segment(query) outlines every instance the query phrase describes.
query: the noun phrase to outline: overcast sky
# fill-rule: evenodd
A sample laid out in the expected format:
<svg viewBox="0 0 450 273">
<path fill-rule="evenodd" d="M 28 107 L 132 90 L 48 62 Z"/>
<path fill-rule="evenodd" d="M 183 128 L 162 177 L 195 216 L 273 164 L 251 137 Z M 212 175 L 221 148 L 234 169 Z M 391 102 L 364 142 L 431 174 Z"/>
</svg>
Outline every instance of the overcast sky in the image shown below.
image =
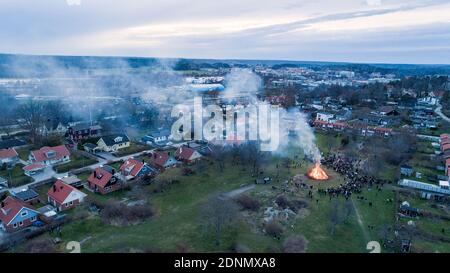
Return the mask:
<svg viewBox="0 0 450 273">
<path fill-rule="evenodd" d="M 5 53 L 76 55 L 133 56 L 240 59 L 267 59 L 399 63 L 450 63 L 450 0 L 276 0 L 87 0 L 0 0 L 0 52 Z"/>
</svg>

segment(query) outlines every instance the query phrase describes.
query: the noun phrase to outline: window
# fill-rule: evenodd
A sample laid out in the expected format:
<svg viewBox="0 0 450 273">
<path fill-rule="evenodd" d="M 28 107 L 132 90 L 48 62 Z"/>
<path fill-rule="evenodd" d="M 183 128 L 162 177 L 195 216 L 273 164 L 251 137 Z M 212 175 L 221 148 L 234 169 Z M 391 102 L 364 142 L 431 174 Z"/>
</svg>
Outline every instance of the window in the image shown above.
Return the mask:
<svg viewBox="0 0 450 273">
<path fill-rule="evenodd" d="M 23 221 L 20 221 L 19 224 L 19 226 L 23 226 Z"/>
<path fill-rule="evenodd" d="M 36 221 L 36 216 L 32 216 L 30 219 L 31 223 L 32 222 Z"/>
<path fill-rule="evenodd" d="M 73 205 L 73 201 L 70 201 L 69 204 L 71 207 Z"/>
<path fill-rule="evenodd" d="M 67 207 L 69 206 L 69 203 L 66 203 L 64 204 L 66 208 Z"/>
<path fill-rule="evenodd" d="M 28 215 L 28 211 L 24 210 L 26 211 L 22 211 L 21 213 L 21 216 L 24 217 Z"/>
<path fill-rule="evenodd" d="M 17 223 L 14 223 L 13 226 L 13 228 L 17 228 Z"/>
</svg>

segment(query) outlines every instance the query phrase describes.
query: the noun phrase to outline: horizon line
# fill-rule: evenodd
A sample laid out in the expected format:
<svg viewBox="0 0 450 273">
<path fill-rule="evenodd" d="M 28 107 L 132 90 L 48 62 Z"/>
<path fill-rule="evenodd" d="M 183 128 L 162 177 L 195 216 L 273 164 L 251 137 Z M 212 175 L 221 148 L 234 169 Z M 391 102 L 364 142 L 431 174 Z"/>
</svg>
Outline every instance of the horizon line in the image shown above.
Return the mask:
<svg viewBox="0 0 450 273">
<path fill-rule="evenodd" d="M 325 63 L 344 64 L 369 65 L 399 65 L 422 66 L 450 66 L 450 63 L 444 64 L 446 63 L 398 63 L 376 62 L 335 61 L 302 60 L 298 60 L 274 59 L 259 59 L 245 58 L 241 59 L 235 58 L 213 58 L 179 57 L 162 57 L 122 55 L 80 55 L 72 54 L 68 55 L 60 54 L 39 54 L 17 53 L 8 53 L 0 52 L 0 55 L 26 56 L 43 57 L 81 57 L 104 58 L 125 58 L 148 59 L 169 59 L 175 60 L 179 59 L 190 60 L 195 60 L 199 61 L 204 60 L 229 61 L 250 61 L 255 62 L 259 61 L 264 62 L 286 62 L 309 63 L 320 63 L 327 64 Z"/>
</svg>

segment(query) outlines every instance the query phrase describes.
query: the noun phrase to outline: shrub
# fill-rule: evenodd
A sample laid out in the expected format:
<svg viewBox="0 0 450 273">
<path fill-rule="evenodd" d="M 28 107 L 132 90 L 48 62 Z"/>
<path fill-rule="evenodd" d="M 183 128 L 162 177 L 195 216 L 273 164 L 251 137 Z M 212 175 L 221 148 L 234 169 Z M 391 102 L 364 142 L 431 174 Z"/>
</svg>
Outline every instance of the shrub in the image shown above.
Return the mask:
<svg viewBox="0 0 450 273">
<path fill-rule="evenodd" d="M 122 226 L 129 225 L 152 217 L 155 213 L 154 209 L 148 205 L 140 205 L 128 206 L 122 203 L 116 202 L 109 202 L 100 213 L 103 222 L 109 224 L 114 224 Z"/>
<path fill-rule="evenodd" d="M 280 237 L 283 231 L 283 229 L 281 225 L 277 222 L 275 221 L 271 221 L 265 224 L 265 232 L 269 235 L 278 238 Z"/>
<path fill-rule="evenodd" d="M 290 205 L 290 203 L 288 199 L 283 195 L 279 195 L 276 199 L 275 201 L 278 206 L 284 209 L 288 208 Z"/>
<path fill-rule="evenodd" d="M 283 251 L 286 253 L 302 253 L 306 251 L 307 244 L 307 240 L 301 235 L 293 235 L 289 237 L 284 240 L 283 245 Z"/>
<path fill-rule="evenodd" d="M 245 209 L 249 210 L 256 211 L 260 208 L 260 204 L 259 201 L 247 195 L 243 194 L 237 197 L 236 202 Z"/>
<path fill-rule="evenodd" d="M 43 239 L 36 239 L 29 242 L 26 247 L 28 253 L 51 253 L 55 252 L 55 247 L 53 243 L 52 243 L 50 239 L 45 238 Z"/>
<path fill-rule="evenodd" d="M 239 243 L 235 243 L 232 247 L 232 249 L 231 250 L 236 253 L 251 253 L 251 250 L 246 245 Z"/>
</svg>

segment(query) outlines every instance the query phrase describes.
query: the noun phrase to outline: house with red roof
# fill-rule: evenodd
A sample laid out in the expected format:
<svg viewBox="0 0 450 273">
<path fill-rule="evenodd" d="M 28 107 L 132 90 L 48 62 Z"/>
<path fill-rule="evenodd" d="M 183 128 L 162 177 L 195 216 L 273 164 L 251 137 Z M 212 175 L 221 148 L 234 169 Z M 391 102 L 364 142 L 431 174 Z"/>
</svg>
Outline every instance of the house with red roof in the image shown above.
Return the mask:
<svg viewBox="0 0 450 273">
<path fill-rule="evenodd" d="M 200 153 L 193 149 L 185 145 L 181 145 L 177 150 L 175 154 L 175 158 L 178 160 L 183 162 L 189 164 L 193 163 L 201 159 L 202 155 Z"/>
<path fill-rule="evenodd" d="M 143 162 L 130 158 L 123 163 L 120 168 L 120 173 L 124 176 L 126 180 L 131 180 L 136 178 L 143 177 L 147 175 L 151 175 L 156 173 L 156 170 L 149 166 L 147 163 Z"/>
<path fill-rule="evenodd" d="M 47 165 L 52 165 L 60 163 L 62 163 L 70 161 L 70 153 L 66 146 L 64 145 L 59 145 L 61 146 L 49 147 L 46 146 L 31 152 L 29 158 L 30 162 L 35 163 L 39 163 Z"/>
<path fill-rule="evenodd" d="M 14 148 L 11 148 L 7 149 L 1 149 L 0 152 L 0 165 L 6 164 L 10 165 L 14 165 L 19 159 L 18 155 Z"/>
<path fill-rule="evenodd" d="M 43 171 L 46 167 L 47 169 L 47 165 L 40 163 L 34 163 L 23 167 L 24 174 L 28 176 L 32 176 L 38 173 Z"/>
<path fill-rule="evenodd" d="M 105 165 L 106 166 L 96 168 L 88 178 L 87 180 L 88 186 L 92 191 L 97 192 L 101 194 L 107 194 L 114 191 L 119 190 L 122 186 L 122 181 L 121 174 L 119 173 L 113 168 L 109 166 Z"/>
<path fill-rule="evenodd" d="M 1 229 L 7 232 L 12 232 L 20 230 L 30 226 L 37 220 L 38 220 L 39 212 L 30 205 L 12 196 L 7 196 L 0 204 L 0 229 Z"/>
<path fill-rule="evenodd" d="M 178 161 L 172 156 L 167 152 L 158 151 L 154 151 L 151 156 L 150 160 L 149 161 L 150 165 L 156 168 L 160 171 L 164 171 L 166 169 L 173 167 L 175 167 L 181 163 Z"/>
<path fill-rule="evenodd" d="M 62 180 L 57 180 L 50 188 L 47 193 L 48 198 L 48 202 L 58 209 L 56 211 L 63 211 L 77 206 L 82 203 L 87 195 L 70 185 L 66 184 Z"/>
</svg>

